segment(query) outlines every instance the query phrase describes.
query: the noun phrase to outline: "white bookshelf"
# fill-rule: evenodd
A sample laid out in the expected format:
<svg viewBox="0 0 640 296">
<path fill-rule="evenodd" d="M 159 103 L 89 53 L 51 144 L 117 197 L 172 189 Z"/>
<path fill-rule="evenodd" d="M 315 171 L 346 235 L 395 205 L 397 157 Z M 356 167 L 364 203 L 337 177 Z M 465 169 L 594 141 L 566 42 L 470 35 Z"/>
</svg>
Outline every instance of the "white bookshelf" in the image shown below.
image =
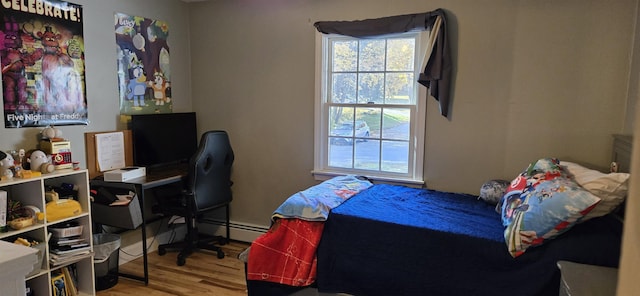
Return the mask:
<svg viewBox="0 0 640 296">
<path fill-rule="evenodd" d="M 46 215 L 46 207 L 45 190 L 46 186 L 59 186 L 63 183 L 68 183 L 77 186 L 78 198 L 82 211 L 77 215 L 55 221 L 43 221 L 18 230 L 14 230 L 8 227 L 8 231 L 0 233 L 0 240 L 12 242 L 18 237 L 27 237 L 38 241 L 45 245 L 42 249 L 44 263 L 40 266 L 36 266 L 36 270 L 30 273 L 25 280 L 27 285 L 37 295 L 54 295 L 51 284 L 52 277 L 63 267 L 75 264 L 77 271 L 77 281 L 78 295 L 95 295 L 94 267 L 92 253 L 74 261 L 59 266 L 53 267 L 49 264 L 50 254 L 47 240 L 50 228 L 63 223 L 73 222 L 83 226 L 82 236 L 90 245 L 93 251 L 92 231 L 88 173 L 87 170 L 68 170 L 56 170 L 55 172 L 37 177 L 24 179 L 16 178 L 0 181 L 0 190 L 8 191 L 8 198 L 12 200 L 19 200 L 23 206 L 28 205 L 35 206 Z"/>
</svg>

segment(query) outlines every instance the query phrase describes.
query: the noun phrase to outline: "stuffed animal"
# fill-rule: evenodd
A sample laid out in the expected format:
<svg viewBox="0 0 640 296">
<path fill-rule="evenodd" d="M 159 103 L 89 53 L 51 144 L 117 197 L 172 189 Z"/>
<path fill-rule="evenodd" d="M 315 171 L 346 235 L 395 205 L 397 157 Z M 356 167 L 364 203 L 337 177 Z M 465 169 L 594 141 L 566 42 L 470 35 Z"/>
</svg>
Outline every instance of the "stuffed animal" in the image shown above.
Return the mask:
<svg viewBox="0 0 640 296">
<path fill-rule="evenodd" d="M 46 154 L 42 151 L 38 150 L 35 150 L 31 152 L 29 159 L 30 167 L 30 171 L 45 173 L 49 173 L 53 172 L 54 168 L 51 164 Z"/>
<path fill-rule="evenodd" d="M 62 132 L 58 129 L 52 126 L 47 126 L 49 127 L 44 128 L 41 133 L 43 139 L 50 139 L 61 138 L 62 136 Z"/>
<path fill-rule="evenodd" d="M 12 178 L 14 175 L 14 160 L 11 154 L 3 153 L 5 152 L 0 151 L 0 178 Z"/>
<path fill-rule="evenodd" d="M 510 181 L 506 180 L 497 179 L 495 180 L 490 180 L 483 184 L 480 190 L 480 193 L 477 199 L 481 199 L 491 205 L 496 205 L 496 211 L 499 212 L 501 211 L 501 207 L 502 205 L 501 200 L 504 195 L 510 184 Z"/>
</svg>

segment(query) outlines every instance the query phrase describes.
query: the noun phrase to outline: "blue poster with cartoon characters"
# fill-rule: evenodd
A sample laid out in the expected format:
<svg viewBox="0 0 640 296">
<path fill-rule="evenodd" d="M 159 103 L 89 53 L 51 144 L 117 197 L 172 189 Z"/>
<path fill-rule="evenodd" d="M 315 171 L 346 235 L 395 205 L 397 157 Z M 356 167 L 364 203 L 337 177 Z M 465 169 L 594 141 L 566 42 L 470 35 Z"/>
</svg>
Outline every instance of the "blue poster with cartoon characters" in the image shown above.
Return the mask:
<svg viewBox="0 0 640 296">
<path fill-rule="evenodd" d="M 154 113 L 172 113 L 171 90 L 171 75 L 169 63 L 169 49 L 167 41 L 168 33 L 168 23 L 137 16 L 132 16 L 121 13 L 115 13 L 115 25 L 118 59 L 117 63 L 120 101 L 120 113 L 126 115 Z"/>
<path fill-rule="evenodd" d="M 0 28 L 0 58 L 2 69 L 2 87 L 5 128 L 33 127 L 52 125 L 61 125 L 88 124 L 87 102 L 86 98 L 82 6 L 58 0 L 6 1 L 2 0 L 0 4 L 2 24 Z"/>
</svg>

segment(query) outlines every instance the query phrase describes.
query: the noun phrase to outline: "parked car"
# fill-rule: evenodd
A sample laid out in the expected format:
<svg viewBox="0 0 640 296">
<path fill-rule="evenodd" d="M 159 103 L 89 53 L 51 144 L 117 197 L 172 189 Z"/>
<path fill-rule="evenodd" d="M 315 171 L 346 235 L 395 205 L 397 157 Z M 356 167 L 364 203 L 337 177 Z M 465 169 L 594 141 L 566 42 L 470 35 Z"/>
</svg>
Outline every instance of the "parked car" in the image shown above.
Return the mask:
<svg viewBox="0 0 640 296">
<path fill-rule="evenodd" d="M 335 128 L 332 132 L 331 136 L 339 136 L 337 137 L 331 137 L 331 144 L 353 144 L 353 137 L 360 138 L 364 138 L 369 137 L 370 133 L 370 129 L 366 122 L 361 120 L 357 120 L 359 121 L 355 121 L 355 131 L 353 122 L 346 122 L 342 123 Z M 355 139 L 358 141 L 366 141 L 366 139 Z"/>
</svg>

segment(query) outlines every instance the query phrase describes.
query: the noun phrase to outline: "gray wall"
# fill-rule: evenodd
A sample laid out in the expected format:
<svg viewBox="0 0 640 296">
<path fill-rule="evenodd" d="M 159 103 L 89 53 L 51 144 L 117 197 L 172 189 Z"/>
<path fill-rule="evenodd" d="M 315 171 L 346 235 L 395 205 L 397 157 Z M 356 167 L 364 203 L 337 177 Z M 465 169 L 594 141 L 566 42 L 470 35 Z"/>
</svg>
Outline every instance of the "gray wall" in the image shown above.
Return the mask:
<svg viewBox="0 0 640 296">
<path fill-rule="evenodd" d="M 89 118 L 90 124 L 81 126 L 61 126 L 64 137 L 71 141 L 73 159 L 81 162 L 82 167 L 86 167 L 85 160 L 84 132 L 120 130 L 124 125 L 119 122 L 119 108 L 116 67 L 116 51 L 114 25 L 114 13 L 117 12 L 167 21 L 171 30 L 168 39 L 170 50 L 174 111 L 192 111 L 191 96 L 189 35 L 188 5 L 176 0 L 140 0 L 132 1 L 110 0 L 74 0 L 70 2 L 83 5 L 83 16 L 86 68 L 86 82 Z M 22 148 L 27 150 L 36 148 L 38 134 L 42 128 L 5 129 L 3 124 L 0 128 L 0 147 L 3 151 Z"/>
<path fill-rule="evenodd" d="M 315 31 L 312 23 L 321 20 L 350 20 L 429 11 L 440 7 L 448 11 L 448 25 L 455 62 L 452 116 L 448 119 L 440 116 L 435 99 L 428 99 L 425 175 L 428 188 L 476 194 L 485 180 L 496 178 L 511 179 L 531 161 L 549 156 L 576 161 L 600 168 L 607 167 L 611 153 L 612 134 L 625 132 L 625 110 L 628 99 L 631 50 L 638 0 L 603 0 L 471 1 L 465 0 L 399 1 L 375 0 L 366 1 L 346 0 L 315 1 L 311 0 L 286 1 L 216 0 L 190 4 L 193 108 L 199 113 L 200 127 L 229 130 L 235 152 L 233 220 L 268 226 L 270 213 L 289 195 L 317 182 L 310 173 L 313 167 L 313 133 L 315 66 Z"/>
</svg>

